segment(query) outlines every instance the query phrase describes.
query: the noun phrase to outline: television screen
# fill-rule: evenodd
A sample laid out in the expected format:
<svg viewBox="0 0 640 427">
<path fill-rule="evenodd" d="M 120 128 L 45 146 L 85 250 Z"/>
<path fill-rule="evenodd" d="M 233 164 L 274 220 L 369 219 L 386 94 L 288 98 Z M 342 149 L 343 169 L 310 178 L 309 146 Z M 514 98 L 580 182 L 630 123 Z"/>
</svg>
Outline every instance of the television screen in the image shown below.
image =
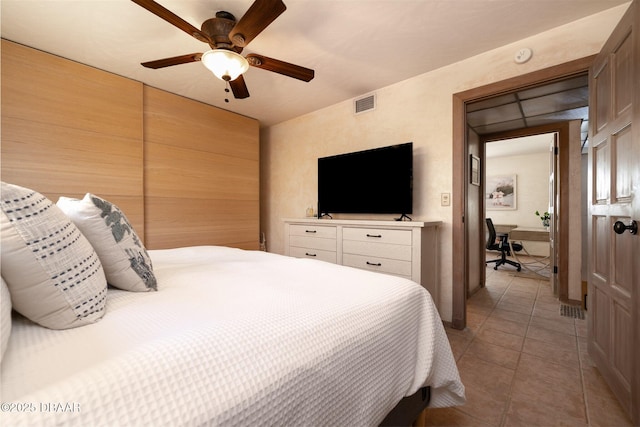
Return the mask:
<svg viewBox="0 0 640 427">
<path fill-rule="evenodd" d="M 402 144 L 322 158 L 318 158 L 318 215 L 338 213 L 403 214 L 412 214 L 413 143 Z"/>
</svg>

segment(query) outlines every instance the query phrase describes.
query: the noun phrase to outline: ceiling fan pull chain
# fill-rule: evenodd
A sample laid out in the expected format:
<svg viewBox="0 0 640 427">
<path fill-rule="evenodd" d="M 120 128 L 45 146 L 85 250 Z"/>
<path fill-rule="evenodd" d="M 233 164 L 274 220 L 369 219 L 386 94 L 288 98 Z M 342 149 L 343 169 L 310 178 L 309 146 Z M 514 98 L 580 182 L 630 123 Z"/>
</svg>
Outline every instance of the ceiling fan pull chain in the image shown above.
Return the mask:
<svg viewBox="0 0 640 427">
<path fill-rule="evenodd" d="M 227 95 L 230 91 L 229 86 L 229 81 L 227 80 L 225 81 L 226 85 L 226 86 L 224 90 Z M 225 97 L 225 103 L 229 103 L 229 101 L 228 97 Z"/>
</svg>

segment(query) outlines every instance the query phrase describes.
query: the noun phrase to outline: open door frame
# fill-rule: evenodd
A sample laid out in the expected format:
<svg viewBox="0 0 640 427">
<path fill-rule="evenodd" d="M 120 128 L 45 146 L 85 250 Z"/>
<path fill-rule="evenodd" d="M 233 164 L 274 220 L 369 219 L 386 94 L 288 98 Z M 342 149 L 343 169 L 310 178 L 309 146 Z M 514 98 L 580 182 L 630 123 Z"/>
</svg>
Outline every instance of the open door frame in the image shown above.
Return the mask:
<svg viewBox="0 0 640 427">
<path fill-rule="evenodd" d="M 593 61 L 594 55 L 555 66 L 459 93 L 453 94 L 453 134 L 452 149 L 453 153 L 452 236 L 452 250 L 457 260 L 463 254 L 463 269 L 454 269 L 452 276 L 453 287 L 452 292 L 453 305 L 452 310 L 452 328 L 463 329 L 466 325 L 466 303 L 468 284 L 467 267 L 469 263 L 467 252 L 467 231 L 465 223 L 465 216 L 468 209 L 468 203 L 481 204 L 481 200 L 468 200 L 467 186 L 469 169 L 468 164 L 469 154 L 467 140 L 466 103 L 480 100 L 551 82 L 556 80 L 570 77 L 587 72 Z"/>
</svg>

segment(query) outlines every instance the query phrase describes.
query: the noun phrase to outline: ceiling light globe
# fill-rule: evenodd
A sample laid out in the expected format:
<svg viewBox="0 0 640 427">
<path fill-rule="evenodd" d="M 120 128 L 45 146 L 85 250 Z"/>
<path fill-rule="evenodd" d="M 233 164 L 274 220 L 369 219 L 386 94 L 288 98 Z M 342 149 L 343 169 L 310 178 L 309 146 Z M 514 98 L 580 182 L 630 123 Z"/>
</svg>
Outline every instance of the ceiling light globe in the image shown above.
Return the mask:
<svg viewBox="0 0 640 427">
<path fill-rule="evenodd" d="M 229 81 L 235 80 L 239 76 L 248 70 L 249 65 L 246 59 L 242 56 L 234 51 L 223 49 L 214 49 L 204 53 L 201 58 L 201 62 L 217 77 L 222 80 Z"/>
</svg>

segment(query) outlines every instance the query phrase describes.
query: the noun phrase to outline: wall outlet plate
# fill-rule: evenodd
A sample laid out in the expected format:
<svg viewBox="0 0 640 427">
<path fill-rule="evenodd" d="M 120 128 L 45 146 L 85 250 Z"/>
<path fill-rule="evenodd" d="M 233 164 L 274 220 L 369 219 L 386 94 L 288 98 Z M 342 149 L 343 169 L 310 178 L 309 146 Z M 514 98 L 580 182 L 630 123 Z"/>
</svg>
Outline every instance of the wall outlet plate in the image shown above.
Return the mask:
<svg viewBox="0 0 640 427">
<path fill-rule="evenodd" d="M 450 206 L 450 193 L 441 193 L 441 206 Z"/>
</svg>

